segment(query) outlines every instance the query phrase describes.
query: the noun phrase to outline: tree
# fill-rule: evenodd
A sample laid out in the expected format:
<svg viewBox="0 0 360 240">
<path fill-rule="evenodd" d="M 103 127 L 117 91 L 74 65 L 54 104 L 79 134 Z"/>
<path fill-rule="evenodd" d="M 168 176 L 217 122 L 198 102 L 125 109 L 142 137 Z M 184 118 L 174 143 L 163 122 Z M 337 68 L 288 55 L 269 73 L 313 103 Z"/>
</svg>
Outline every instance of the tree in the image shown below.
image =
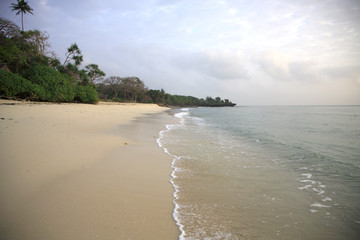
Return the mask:
<svg viewBox="0 0 360 240">
<path fill-rule="evenodd" d="M 28 11 L 31 14 L 33 14 L 33 9 L 28 5 L 27 1 L 23 0 L 17 0 L 17 2 L 16 4 L 14 3 L 11 4 L 12 11 L 17 11 L 16 14 L 17 15 L 19 15 L 21 13 L 22 31 L 24 31 L 23 16 L 24 13 L 25 15 Z"/>
<path fill-rule="evenodd" d="M 96 64 L 90 64 L 86 66 L 85 65 L 85 70 L 88 77 L 90 83 L 93 84 L 100 83 L 105 75 L 105 73 L 101 70 L 100 70 L 98 65 Z"/>
<path fill-rule="evenodd" d="M 160 104 L 164 104 L 165 102 L 165 93 L 164 89 L 158 90 L 154 90 L 152 89 L 147 92 L 147 94 L 151 99 L 153 103 Z"/>
<path fill-rule="evenodd" d="M 51 37 L 50 36 L 47 32 L 42 32 L 38 30 L 30 30 L 32 31 L 28 31 L 24 34 L 27 41 L 30 44 L 34 47 L 35 52 L 35 56 L 40 56 L 44 55 L 45 56 L 49 53 L 48 50 L 50 48 L 50 44 L 47 40 Z"/>
<path fill-rule="evenodd" d="M 83 60 L 83 56 L 81 53 L 81 51 L 76 43 L 73 43 L 67 50 L 65 54 L 66 58 L 63 64 L 60 68 L 59 66 L 60 71 L 66 73 L 70 75 L 76 79 L 84 85 L 87 85 L 89 81 L 88 77 L 85 70 L 79 68 Z"/>
<path fill-rule="evenodd" d="M 4 18 L 0 18 L 0 64 L 5 65 L 13 72 L 21 74 L 21 72 L 29 68 L 35 64 L 42 64 L 49 65 L 50 58 L 48 57 L 50 54 L 49 50 L 50 45 L 48 41 L 49 37 L 48 33 L 37 30 L 27 31 L 21 31 L 17 25 L 10 21 Z"/>
<path fill-rule="evenodd" d="M 4 18 L 0 17 L 0 67 L 5 70 L 10 70 L 9 67 L 13 70 L 17 70 L 21 64 L 24 64 L 26 59 L 25 60 L 24 52 L 18 47 L 17 42 L 21 37 L 20 28 L 16 24 L 9 20 Z"/>
<path fill-rule="evenodd" d="M 103 82 L 111 88 L 114 93 L 113 99 L 117 98 L 120 91 L 122 87 L 121 85 L 122 81 L 122 79 L 120 77 L 116 76 L 112 76 L 108 78 Z"/>
<path fill-rule="evenodd" d="M 4 18 L 0 17 L 0 33 L 2 38 L 9 38 L 20 37 L 20 30 L 18 26 L 16 24 L 9 20 Z"/>
<path fill-rule="evenodd" d="M 76 43 L 73 43 L 67 50 L 67 51 L 65 54 L 66 58 L 63 64 L 63 66 L 70 63 L 71 60 L 73 60 L 76 67 L 80 66 L 83 60 L 83 56 L 81 55 L 81 51 Z"/>
<path fill-rule="evenodd" d="M 211 97 L 209 96 L 207 97 L 206 98 L 206 104 L 209 105 L 216 105 L 216 101 Z"/>
<path fill-rule="evenodd" d="M 220 97 L 217 97 L 215 98 L 216 104 L 221 104 L 221 98 Z"/>
<path fill-rule="evenodd" d="M 143 95 L 148 91 L 145 86 L 144 82 L 139 79 L 140 78 L 134 77 L 127 77 L 122 79 L 122 92 L 123 92 L 125 96 L 125 100 L 129 100 L 128 99 L 133 102 L 136 102 L 138 97 L 139 97 Z"/>
</svg>

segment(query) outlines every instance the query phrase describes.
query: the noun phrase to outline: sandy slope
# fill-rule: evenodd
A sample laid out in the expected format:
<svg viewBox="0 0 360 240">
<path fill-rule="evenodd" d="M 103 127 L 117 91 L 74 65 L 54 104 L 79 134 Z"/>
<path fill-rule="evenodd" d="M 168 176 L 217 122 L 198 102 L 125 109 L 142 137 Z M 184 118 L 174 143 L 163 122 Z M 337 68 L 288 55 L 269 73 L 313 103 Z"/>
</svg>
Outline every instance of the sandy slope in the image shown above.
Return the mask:
<svg viewBox="0 0 360 240">
<path fill-rule="evenodd" d="M 171 159 L 158 147 L 154 138 L 170 117 L 165 113 L 152 115 L 133 122 L 135 118 L 148 113 L 160 113 L 167 110 L 156 105 L 142 104 L 107 104 L 101 103 L 96 105 L 78 104 L 33 104 L 25 103 L 9 105 L 13 102 L 0 100 L 0 234 L 2 239 L 177 239 L 178 231 L 172 217 L 173 206 L 172 199 L 173 189 L 169 182 L 171 170 L 170 165 Z"/>
</svg>

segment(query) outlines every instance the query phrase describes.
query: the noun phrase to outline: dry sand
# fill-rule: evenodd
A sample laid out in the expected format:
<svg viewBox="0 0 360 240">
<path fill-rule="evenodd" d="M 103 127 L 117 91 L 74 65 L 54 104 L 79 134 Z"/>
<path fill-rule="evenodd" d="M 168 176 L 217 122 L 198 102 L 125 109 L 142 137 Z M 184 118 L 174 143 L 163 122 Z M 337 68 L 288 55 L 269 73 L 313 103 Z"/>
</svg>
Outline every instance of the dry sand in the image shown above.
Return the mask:
<svg viewBox="0 0 360 240">
<path fill-rule="evenodd" d="M 107 104 L 101 103 L 96 105 L 78 104 L 40 104 L 18 103 L 11 105 L 11 101 L 0 100 L 0 240 L 71 239 L 83 240 L 100 239 L 177 239 L 179 234 L 177 227 L 172 218 L 173 207 L 172 198 L 173 189 L 169 181 L 171 170 L 171 158 L 158 147 L 156 140 L 159 130 L 163 129 L 165 123 L 172 117 L 164 112 L 165 108 L 147 104 Z M 143 116 L 150 112 L 152 116 Z"/>
</svg>

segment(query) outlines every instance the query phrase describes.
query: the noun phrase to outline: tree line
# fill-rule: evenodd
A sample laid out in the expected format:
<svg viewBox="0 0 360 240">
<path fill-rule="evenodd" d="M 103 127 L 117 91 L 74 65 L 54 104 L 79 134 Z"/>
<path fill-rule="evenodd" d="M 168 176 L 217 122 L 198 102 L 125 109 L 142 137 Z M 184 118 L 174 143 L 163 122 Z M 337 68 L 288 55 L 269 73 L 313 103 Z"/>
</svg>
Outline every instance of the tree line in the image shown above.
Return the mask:
<svg viewBox="0 0 360 240">
<path fill-rule="evenodd" d="M 23 14 L 30 11 L 31 15 L 33 10 L 24 0 L 17 0 L 17 4 L 11 4 L 12 9 L 22 16 L 22 30 L 13 22 L 4 18 L 0 17 L 0 97 L 24 99 L 41 101 L 62 102 L 75 102 L 96 103 L 99 99 L 111 101 L 154 103 L 161 105 L 180 106 L 235 106 L 228 99 L 223 100 L 219 97 L 215 98 L 209 97 L 205 99 L 200 99 L 190 96 L 172 95 L 167 93 L 163 90 L 149 90 L 142 80 L 137 77 L 126 77 L 112 76 L 104 79 L 105 73 L 94 63 L 83 66 L 83 56 L 79 47 L 76 43 L 71 44 L 65 53 L 65 59 L 62 63 L 51 50 L 49 40 L 49 33 L 38 30 L 23 31 Z"/>
<path fill-rule="evenodd" d="M 126 77 L 124 78 L 113 76 L 108 78 L 97 84 L 97 88 L 100 99 L 111 100 L 125 102 L 130 102 L 153 103 L 160 105 L 167 106 L 208 106 L 212 107 L 233 106 L 237 105 L 226 99 L 222 99 L 219 97 L 213 98 L 209 96 L 205 99 L 201 98 L 201 99 L 191 96 L 173 95 L 166 93 L 164 89 L 158 90 L 148 89 L 145 85 L 143 81 L 136 77 Z"/>
<path fill-rule="evenodd" d="M 209 96 L 205 99 L 201 98 L 200 99 L 192 96 L 174 95 L 169 94 L 167 93 L 162 89 L 160 90 L 150 90 L 149 89 L 148 94 L 152 100 L 152 102 L 156 103 L 160 105 L 173 106 L 195 106 L 218 107 L 229 106 L 233 106 L 237 105 L 233 103 L 227 99 L 224 99 L 224 100 L 219 97 L 213 98 Z"/>
<path fill-rule="evenodd" d="M 83 57 L 78 46 L 74 43 L 67 49 L 65 62 L 61 62 L 50 49 L 49 38 L 49 34 L 38 30 L 21 31 L 17 25 L 6 19 L 0 17 L 0 95 L 8 97 L 33 100 L 59 102 L 80 102 L 93 103 L 98 101 L 96 86 L 92 83 L 97 77 L 105 75 L 96 64 L 89 64 L 82 68 Z"/>
</svg>

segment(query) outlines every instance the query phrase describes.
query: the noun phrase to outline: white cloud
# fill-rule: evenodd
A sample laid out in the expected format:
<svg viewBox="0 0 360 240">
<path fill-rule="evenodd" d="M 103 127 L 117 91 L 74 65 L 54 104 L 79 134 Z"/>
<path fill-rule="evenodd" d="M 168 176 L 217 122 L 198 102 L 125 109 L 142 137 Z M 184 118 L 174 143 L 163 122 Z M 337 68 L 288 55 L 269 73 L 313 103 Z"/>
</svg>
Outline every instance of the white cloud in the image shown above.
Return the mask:
<svg viewBox="0 0 360 240">
<path fill-rule="evenodd" d="M 178 66 L 186 71 L 194 71 L 220 80 L 235 79 L 245 79 L 249 78 L 246 70 L 244 66 L 244 61 L 242 52 L 222 51 L 204 51 L 202 52 L 192 53 L 188 53 L 182 54 L 181 58 L 175 58 L 174 61 Z"/>
<path fill-rule="evenodd" d="M 289 57 L 278 52 L 274 51 L 265 51 L 260 54 L 260 55 L 257 61 L 261 70 L 265 72 L 274 79 L 277 80 L 290 80 L 289 65 Z"/>
<path fill-rule="evenodd" d="M 235 15 L 238 11 L 234 8 L 230 8 L 229 7 L 228 12 L 230 15 Z"/>
</svg>

